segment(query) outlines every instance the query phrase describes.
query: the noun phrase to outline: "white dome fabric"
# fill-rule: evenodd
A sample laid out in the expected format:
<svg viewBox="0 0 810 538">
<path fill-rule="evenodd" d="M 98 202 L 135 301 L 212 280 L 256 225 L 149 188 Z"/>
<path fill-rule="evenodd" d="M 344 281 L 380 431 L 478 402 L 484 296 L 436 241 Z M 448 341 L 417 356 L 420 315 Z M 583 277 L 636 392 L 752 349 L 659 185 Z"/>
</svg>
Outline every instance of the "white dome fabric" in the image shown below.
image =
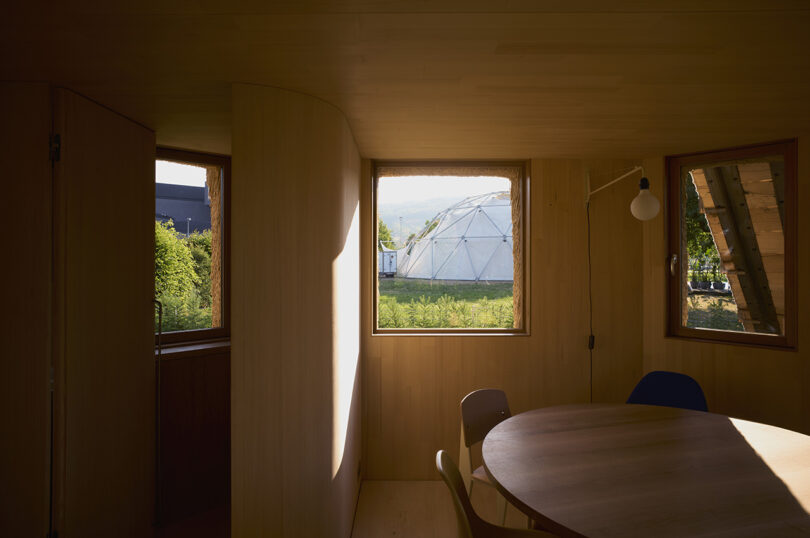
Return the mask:
<svg viewBox="0 0 810 538">
<path fill-rule="evenodd" d="M 417 235 L 417 239 L 398 252 L 397 276 L 408 278 L 454 280 L 513 281 L 513 257 L 511 200 L 509 191 L 500 191 L 470 197 L 439 213 L 424 230 Z"/>
</svg>

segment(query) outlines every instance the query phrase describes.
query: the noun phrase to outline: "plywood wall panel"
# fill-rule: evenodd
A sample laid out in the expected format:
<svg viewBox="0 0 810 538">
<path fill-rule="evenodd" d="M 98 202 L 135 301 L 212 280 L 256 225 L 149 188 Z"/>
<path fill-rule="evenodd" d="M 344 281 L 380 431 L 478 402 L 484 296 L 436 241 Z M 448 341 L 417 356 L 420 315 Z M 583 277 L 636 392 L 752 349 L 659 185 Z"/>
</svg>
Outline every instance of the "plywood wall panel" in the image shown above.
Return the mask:
<svg viewBox="0 0 810 538">
<path fill-rule="evenodd" d="M 359 339 L 359 189 L 360 161 L 351 131 L 342 114 L 328 103 L 302 94 L 266 87 L 238 85 L 233 88 L 232 281 L 232 536 L 349 536 L 359 485 L 360 434 Z"/>
<path fill-rule="evenodd" d="M 228 347 L 210 350 L 194 356 L 168 358 L 165 353 L 161 368 L 160 449 L 161 470 L 159 487 L 161 496 L 160 519 L 161 527 L 205 511 L 226 507 L 229 500 L 230 431 L 229 422 L 230 355 Z"/>
<path fill-rule="evenodd" d="M 593 397 L 594 402 L 624 402 L 642 375 L 642 341 L 640 328 L 642 324 L 642 223 L 633 217 L 629 209 L 631 201 L 639 192 L 641 171 L 593 195 L 590 201 L 591 217 L 591 244 L 593 281 L 593 319 L 595 342 L 593 357 L 594 392 Z M 625 172 L 636 163 L 618 160 L 589 161 L 589 167 L 595 171 L 591 174 L 591 190 L 597 189 Z"/>
<path fill-rule="evenodd" d="M 0 363 L 0 430 L 2 434 L 2 456 L 0 462 L 0 496 L 5 500 L 0 505 L 0 536 L 44 536 L 48 530 L 49 448 L 50 409 L 49 374 L 51 343 L 51 168 L 47 145 L 51 124 L 51 105 L 48 85 L 42 84 L 18 84 L 2 83 L 0 87 L 0 159 L 3 167 L 2 223 L 5 231 L 3 264 L 4 296 L 3 320 L 0 324 L 0 338 L 3 348 Z"/>
<path fill-rule="evenodd" d="M 62 137 L 61 157 L 54 167 L 56 255 L 55 358 L 56 385 L 54 494 L 55 500 L 55 528 L 64 538 L 104 536 L 151 537 L 154 520 L 154 318 L 154 203 L 155 133 L 69 90 L 56 89 L 54 130 Z"/>
<path fill-rule="evenodd" d="M 799 330 L 798 352 L 772 350 L 754 347 L 697 342 L 665 337 L 666 325 L 666 242 L 663 216 L 659 216 L 645 224 L 643 232 L 643 270 L 644 274 L 643 319 L 644 371 L 662 369 L 682 372 L 692 376 L 702 385 L 711 411 L 776 425 L 810 434 L 810 356 L 808 334 L 800 329 L 809 321 L 810 288 L 807 284 L 807 277 L 810 273 L 810 237 L 802 231 L 810 229 L 810 212 L 805 210 L 810 202 L 810 142 L 804 137 L 799 140 L 798 280 Z M 654 195 L 663 197 L 664 166 L 663 158 L 645 159 Z"/>
<path fill-rule="evenodd" d="M 345 111 L 364 155 L 373 158 L 475 158 L 633 156 L 683 152 L 792 136 L 810 122 L 810 58 L 799 51 L 810 49 L 810 14 L 804 0 L 733 1 L 633 0 L 558 2 L 427 1 L 401 2 L 392 0 L 233 2 L 225 9 L 215 1 L 138 2 L 119 7 L 97 1 L 64 2 L 65 10 L 43 10 L 34 2 L 12 4 L 0 33 L 0 61 L 4 77 L 31 80 L 57 79 L 76 86 L 85 93 L 156 128 L 162 144 L 226 153 L 230 150 L 230 82 L 240 81 L 294 88 L 327 99 Z"/>
<path fill-rule="evenodd" d="M 590 366 L 588 348 L 588 309 L 586 257 L 585 170 L 587 166 L 604 181 L 616 170 L 629 166 L 622 161 L 533 160 L 531 164 L 530 209 L 530 336 L 372 336 L 371 302 L 374 283 L 370 177 L 367 169 L 363 186 L 363 322 L 365 479 L 435 480 L 434 453 L 441 448 L 456 452 L 459 432 L 459 400 L 476 388 L 493 387 L 506 390 L 513 413 L 548 405 L 588 401 L 590 397 Z M 618 311 L 627 318 L 609 322 L 604 331 L 622 327 L 621 338 L 603 340 L 594 354 L 607 366 L 595 370 L 594 388 L 601 401 L 623 401 L 628 380 L 641 370 L 641 334 L 631 327 L 639 320 L 639 291 L 607 293 L 613 282 L 599 286 L 601 312 Z M 641 224 L 627 221 L 629 199 L 617 206 L 608 195 L 594 219 L 605 237 L 611 235 L 610 226 L 620 223 L 616 235 L 629 243 L 616 254 L 603 245 L 596 248 L 599 272 L 633 276 L 640 283 L 640 267 L 632 256 L 626 258 L 622 253 L 640 246 Z M 623 192 L 633 189 L 624 185 Z"/>
</svg>

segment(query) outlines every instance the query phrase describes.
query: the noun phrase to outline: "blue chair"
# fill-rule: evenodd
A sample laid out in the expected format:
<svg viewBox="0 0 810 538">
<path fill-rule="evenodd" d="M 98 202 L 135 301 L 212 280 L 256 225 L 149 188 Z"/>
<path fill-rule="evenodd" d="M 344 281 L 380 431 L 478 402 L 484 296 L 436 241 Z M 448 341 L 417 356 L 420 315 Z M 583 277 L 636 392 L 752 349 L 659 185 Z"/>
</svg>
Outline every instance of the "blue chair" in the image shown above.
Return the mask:
<svg viewBox="0 0 810 538">
<path fill-rule="evenodd" d="M 665 371 L 652 371 L 644 376 L 636 386 L 627 400 L 627 404 L 642 404 L 673 407 L 701 411 L 708 411 L 706 400 L 700 385 L 690 376 L 680 373 Z"/>
</svg>

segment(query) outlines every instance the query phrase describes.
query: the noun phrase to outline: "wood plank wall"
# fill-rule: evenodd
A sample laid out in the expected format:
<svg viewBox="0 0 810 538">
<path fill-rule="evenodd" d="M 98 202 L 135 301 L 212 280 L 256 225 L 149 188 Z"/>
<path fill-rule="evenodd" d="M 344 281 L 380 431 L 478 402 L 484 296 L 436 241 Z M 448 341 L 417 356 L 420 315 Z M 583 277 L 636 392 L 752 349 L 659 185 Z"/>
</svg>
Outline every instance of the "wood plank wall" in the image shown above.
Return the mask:
<svg viewBox="0 0 810 538">
<path fill-rule="evenodd" d="M 325 102 L 306 95 L 268 87 L 235 84 L 233 91 L 232 273 L 232 531 L 234 538 L 248 536 L 349 536 L 359 487 L 360 417 L 358 373 L 359 355 L 359 238 L 358 221 L 360 158 L 351 132 L 341 112 Z"/>
<path fill-rule="evenodd" d="M 460 420 L 458 406 L 462 396 L 477 388 L 494 387 L 506 390 L 513 413 L 549 405 L 588 401 L 590 397 L 589 349 L 585 192 L 585 170 L 590 169 L 593 189 L 607 182 L 635 164 L 625 161 L 533 160 L 531 164 L 530 193 L 530 252 L 531 336 L 371 336 L 372 267 L 371 182 L 367 165 L 364 169 L 362 216 L 363 383 L 364 405 L 364 479 L 437 480 L 433 457 L 439 448 L 457 451 Z M 630 179 L 597 195 L 592 202 L 595 332 L 598 344 L 594 352 L 594 401 L 624 401 L 641 373 L 640 225 L 629 213 L 629 204 L 638 189 Z"/>
<path fill-rule="evenodd" d="M 2 449 L 2 495 L 5 500 L 0 517 L 0 536 L 44 536 L 48 531 L 50 397 L 48 367 L 54 365 L 54 435 L 53 510 L 54 532 L 62 536 L 151 536 L 153 520 L 154 382 L 152 311 L 153 281 L 154 136 L 152 132 L 72 92 L 42 84 L 2 84 L 2 159 L 8 180 L 2 213 L 8 229 L 6 275 L 8 301 L 3 326 Z M 52 169 L 47 142 L 52 127 L 62 138 L 61 158 Z"/>
<path fill-rule="evenodd" d="M 61 537 L 87 536 L 151 537 L 154 520 L 154 404 L 155 400 L 154 329 L 154 207 L 155 137 L 152 131 L 71 91 L 59 88 L 54 90 L 54 131 L 62 136 L 61 158 L 54 167 L 55 203 L 55 328 L 54 337 L 55 399 L 54 528 Z"/>
<path fill-rule="evenodd" d="M 51 165 L 48 155 L 47 143 L 51 128 L 51 110 L 49 88 L 46 84 L 19 84 L 3 83 L 0 87 L 0 160 L 3 164 L 3 191 L 0 214 L 5 232 L 3 264 L 4 297 L 3 320 L 0 324 L 0 339 L 3 349 L 0 364 L 0 424 L 2 452 L 0 463 L 0 495 L 5 501 L 0 504 L 0 536 L 44 536 L 48 531 L 49 450 L 50 400 L 48 385 L 51 347 L 51 237 Z"/>
<path fill-rule="evenodd" d="M 638 193 L 642 172 L 636 173 L 593 195 L 590 202 L 592 255 L 593 317 L 595 344 L 593 357 L 594 401 L 618 403 L 625 401 L 642 375 L 642 336 L 640 328 L 642 323 L 642 223 L 633 217 L 630 211 L 630 203 Z M 591 189 L 597 189 L 640 163 L 620 160 L 599 160 L 586 163 L 591 172 Z"/>
<path fill-rule="evenodd" d="M 221 510 L 226 514 L 229 501 L 230 477 L 230 349 L 226 346 L 218 347 L 176 357 L 170 353 L 164 353 L 161 369 L 160 442 L 160 510 L 159 521 L 161 526 L 169 525 L 192 515 L 211 510 Z"/>
<path fill-rule="evenodd" d="M 810 287 L 807 281 L 810 270 L 810 220 L 810 137 L 799 138 L 798 274 L 799 336 L 798 352 L 769 350 L 761 348 L 686 341 L 665 337 L 666 309 L 665 295 L 667 252 L 664 223 L 664 217 L 660 215 L 643 226 L 643 269 L 644 273 L 643 326 L 644 371 L 666 369 L 685 373 L 695 378 L 703 388 L 711 411 L 788 428 L 810 434 L 810 339 L 803 329 L 810 320 Z M 644 160 L 654 193 L 663 201 L 664 162 L 663 156 Z"/>
</svg>

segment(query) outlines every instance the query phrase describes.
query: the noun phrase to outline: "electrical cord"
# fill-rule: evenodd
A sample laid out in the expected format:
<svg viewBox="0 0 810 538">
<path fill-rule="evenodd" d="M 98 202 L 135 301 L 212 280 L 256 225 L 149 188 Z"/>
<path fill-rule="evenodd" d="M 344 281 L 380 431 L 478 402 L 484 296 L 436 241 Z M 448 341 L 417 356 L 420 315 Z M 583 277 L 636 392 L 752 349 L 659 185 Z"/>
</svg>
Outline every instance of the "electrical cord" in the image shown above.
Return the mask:
<svg viewBox="0 0 810 538">
<path fill-rule="evenodd" d="M 587 238 L 587 258 L 588 280 L 588 301 L 589 323 L 589 340 L 588 344 L 589 352 L 589 381 L 590 403 L 593 403 L 593 351 L 595 342 L 595 338 L 593 332 L 593 316 L 592 293 L 592 273 L 591 250 L 591 235 L 590 212 L 590 200 L 586 204 Z"/>
<path fill-rule="evenodd" d="M 590 403 L 593 403 L 593 350 L 595 346 L 595 336 L 593 333 L 593 315 L 592 272 L 591 239 L 590 204 L 590 196 L 596 193 L 631 175 L 638 170 L 644 177 L 644 169 L 641 165 L 611 172 L 610 176 L 620 172 L 624 172 L 622 175 L 594 190 L 590 192 L 590 174 L 586 171 L 586 178 L 587 182 L 586 191 L 587 196 L 585 205 L 586 211 L 587 239 L 587 257 L 588 279 L 588 304 L 589 326 L 589 334 L 588 347 L 589 351 Z"/>
</svg>

